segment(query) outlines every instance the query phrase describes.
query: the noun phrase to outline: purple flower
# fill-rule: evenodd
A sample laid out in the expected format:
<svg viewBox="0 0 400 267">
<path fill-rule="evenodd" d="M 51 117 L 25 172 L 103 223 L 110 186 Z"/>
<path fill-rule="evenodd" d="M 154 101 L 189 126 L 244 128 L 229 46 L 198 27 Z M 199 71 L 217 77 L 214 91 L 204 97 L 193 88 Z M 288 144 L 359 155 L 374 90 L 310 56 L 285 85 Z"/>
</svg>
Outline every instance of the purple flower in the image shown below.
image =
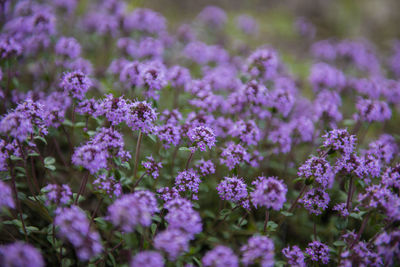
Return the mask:
<svg viewBox="0 0 400 267">
<path fill-rule="evenodd" d="M 204 266 L 209 267 L 217 267 L 221 266 L 232 267 L 238 267 L 239 265 L 239 259 L 229 247 L 218 245 L 213 249 L 207 252 L 202 259 L 202 262 Z"/>
<path fill-rule="evenodd" d="M 155 92 L 159 91 L 167 85 L 166 71 L 165 67 L 162 62 L 156 61 L 152 61 L 150 62 L 141 64 L 139 67 L 139 75 L 141 80 L 143 84 L 142 84 L 147 90 L 145 93 L 146 97 L 152 98 L 158 101 L 159 95 Z"/>
<path fill-rule="evenodd" d="M 68 58 L 72 59 L 77 58 L 80 56 L 81 51 L 81 47 L 80 45 L 75 38 L 71 37 L 61 37 L 57 42 L 55 49 L 56 54 Z"/>
<path fill-rule="evenodd" d="M 299 202 L 303 204 L 306 209 L 312 214 L 318 215 L 322 214 L 322 211 L 326 209 L 330 200 L 330 198 L 328 194 L 322 189 L 317 188 L 313 188 L 307 192 L 300 200 Z"/>
<path fill-rule="evenodd" d="M 182 88 L 185 88 L 191 81 L 191 77 L 190 72 L 188 69 L 178 65 L 175 65 L 168 70 L 168 79 L 171 83 L 172 86 L 176 88 L 176 90 L 178 90 Z"/>
<path fill-rule="evenodd" d="M 197 17 L 199 21 L 200 21 L 208 26 L 212 28 L 220 28 L 225 25 L 225 24 L 227 20 L 227 16 L 224 10 L 216 6 L 206 6 L 199 14 Z"/>
<path fill-rule="evenodd" d="M 147 191 L 137 191 L 136 193 L 124 195 L 118 199 L 111 205 L 108 208 L 108 215 L 107 217 L 112 223 L 123 231 L 128 233 L 134 231 L 137 225 L 141 225 L 145 227 L 150 226 L 152 219 L 153 214 L 158 211 L 157 204 L 155 197 L 151 192 Z"/>
<path fill-rule="evenodd" d="M 82 146 L 77 148 L 76 148 L 72 157 L 72 163 L 76 165 L 82 166 L 89 170 L 92 175 L 101 169 L 107 168 L 107 163 L 108 153 L 102 149 L 99 145 L 93 144 L 86 144 Z"/>
<path fill-rule="evenodd" d="M 274 50 L 268 49 L 258 49 L 251 54 L 246 61 L 245 70 L 251 77 L 256 78 L 261 78 L 264 80 L 270 80 L 276 76 L 279 63 L 279 59 L 277 54 Z"/>
<path fill-rule="evenodd" d="M 284 116 L 282 117 L 287 117 L 292 109 L 295 99 L 294 93 L 286 89 L 282 89 L 278 88 L 279 89 L 276 89 L 270 93 L 270 98 L 268 102 L 269 105 L 274 109 L 279 112 Z"/>
<path fill-rule="evenodd" d="M 95 117 L 100 116 L 105 116 L 109 122 L 113 125 L 117 125 L 125 121 L 128 113 L 130 109 L 130 102 L 122 97 L 115 98 L 112 94 L 108 94 L 105 98 L 101 100 L 97 103 L 93 100 L 91 103 L 87 103 L 88 107 L 82 110 L 87 111 L 88 109 L 89 113 L 93 108 Z"/>
<path fill-rule="evenodd" d="M 134 11 L 126 16 L 123 22 L 124 29 L 127 31 L 137 30 L 138 31 L 147 32 L 151 34 L 160 34 L 166 30 L 166 21 L 164 17 L 160 14 L 150 9 L 144 8 L 136 8 Z"/>
<path fill-rule="evenodd" d="M 381 184 L 377 185 L 372 185 L 366 188 L 364 193 L 359 193 L 358 200 L 361 206 L 367 209 L 375 209 L 382 212 L 387 216 L 392 219 L 398 220 L 400 217 L 400 198 L 395 194 L 391 192 L 391 190 L 385 187 Z"/>
<path fill-rule="evenodd" d="M 126 116 L 126 124 L 134 131 L 139 130 L 145 133 L 151 133 L 154 129 L 154 122 L 157 118 L 157 114 L 155 110 L 145 101 L 139 102 L 141 101 L 134 101 L 129 106 L 129 112 Z"/>
<path fill-rule="evenodd" d="M 4 36 L 0 37 L 0 55 L 2 59 L 21 55 L 22 51 L 22 46 L 15 40 L 11 37 L 10 37 L 3 35 Z"/>
<path fill-rule="evenodd" d="M 261 138 L 261 134 L 259 129 L 255 122 L 252 120 L 242 121 L 244 120 L 240 120 L 235 123 L 234 123 L 232 128 L 230 130 L 229 134 L 233 136 L 234 137 L 238 137 L 240 140 L 248 145 L 257 145 Z"/>
<path fill-rule="evenodd" d="M 201 181 L 198 174 L 192 169 L 188 169 L 178 173 L 177 177 L 175 179 L 175 186 L 178 191 L 183 192 L 188 191 L 192 193 L 193 195 L 193 199 L 198 199 L 197 195 L 199 187 L 199 185 Z"/>
<path fill-rule="evenodd" d="M 88 143 L 89 144 L 97 145 L 101 147 L 105 151 L 108 153 L 108 158 L 115 157 L 120 157 L 123 162 L 128 160 L 131 157 L 129 152 L 124 150 L 124 142 L 122 134 L 116 130 L 112 128 L 107 128 L 103 127 L 92 137 Z"/>
<path fill-rule="evenodd" d="M 400 189 L 400 163 L 393 167 L 388 167 L 382 176 L 382 182 L 385 186 L 389 187 L 393 187 L 399 189 Z"/>
<path fill-rule="evenodd" d="M 76 206 L 72 206 L 68 208 L 57 209 L 57 214 L 54 220 L 54 224 L 58 227 L 59 231 L 59 236 L 64 239 L 68 240 L 74 247 L 79 258 L 84 261 L 88 260 L 95 256 L 99 255 L 103 249 L 101 243 L 100 235 L 97 232 L 90 229 L 90 223 L 85 213 L 81 209 Z"/>
<path fill-rule="evenodd" d="M 116 180 L 113 175 L 100 174 L 93 183 L 94 189 L 108 195 L 110 198 L 115 197 L 119 197 L 122 193 L 122 187 L 120 182 L 116 181 Z"/>
<path fill-rule="evenodd" d="M 2 181 L 0 181 L 0 209 L 5 208 L 15 208 L 15 205 L 11 189 L 7 184 Z"/>
<path fill-rule="evenodd" d="M 165 148 L 169 148 L 171 144 L 177 147 L 180 142 L 181 138 L 180 134 L 180 127 L 172 124 L 164 124 L 166 125 L 156 126 L 155 131 L 157 135 L 158 138 L 162 141 Z"/>
<path fill-rule="evenodd" d="M 138 61 L 135 61 L 131 62 L 125 62 L 125 64 L 121 63 L 121 67 L 120 74 L 119 78 L 121 82 L 127 85 L 127 87 L 133 87 L 141 85 L 143 83 L 142 78 L 140 75 L 140 71 L 141 63 Z"/>
<path fill-rule="evenodd" d="M 149 157 L 146 157 L 148 161 L 142 162 L 143 167 L 145 168 L 146 173 L 155 179 L 157 179 L 159 175 L 159 171 L 162 167 L 162 163 L 160 162 L 156 162 L 153 158 L 152 156 L 147 156 Z"/>
<path fill-rule="evenodd" d="M 330 89 L 336 91 L 341 91 L 346 85 L 346 80 L 345 76 L 342 71 L 339 70 L 326 63 L 317 63 L 312 66 L 310 75 L 309 80 L 312 86 L 315 91 L 320 91 L 326 89 Z"/>
<path fill-rule="evenodd" d="M 161 59 L 164 52 L 164 46 L 161 40 L 150 37 L 145 37 L 141 39 L 136 48 L 135 54 L 140 58 Z"/>
<path fill-rule="evenodd" d="M 312 39 L 315 37 L 316 31 L 316 27 L 310 21 L 303 17 L 300 17 L 296 19 L 295 23 L 295 27 L 301 36 L 304 36 L 309 38 Z"/>
<path fill-rule="evenodd" d="M 167 202 L 165 205 L 169 212 L 165 217 L 165 219 L 168 223 L 168 229 L 177 229 L 182 231 L 182 234 L 186 234 L 189 239 L 193 239 L 194 235 L 198 234 L 202 231 L 202 227 L 201 218 L 199 213 L 193 209 L 191 204 L 188 200 L 180 198 L 176 198 Z"/>
<path fill-rule="evenodd" d="M 287 186 L 280 180 L 276 177 L 270 177 L 266 178 L 261 176 L 251 184 L 255 186 L 255 190 L 250 194 L 252 203 L 256 207 L 260 206 L 264 206 L 268 209 L 271 208 L 274 210 L 280 210 L 283 206 L 286 201 Z"/>
<path fill-rule="evenodd" d="M 153 251 L 144 251 L 137 253 L 130 263 L 130 267 L 163 267 L 165 263 L 164 264 L 164 259 L 160 253 Z"/>
<path fill-rule="evenodd" d="M 368 153 L 375 155 L 379 160 L 388 164 L 392 160 L 394 156 L 398 151 L 398 147 L 394 138 L 394 137 L 388 134 L 383 134 L 377 140 L 370 143 L 367 152 Z"/>
<path fill-rule="evenodd" d="M 240 250 L 242 254 L 242 261 L 245 266 L 258 263 L 263 267 L 270 267 L 274 266 L 274 244 L 272 240 L 265 236 L 252 236 L 248 241 L 246 245 L 242 246 Z"/>
<path fill-rule="evenodd" d="M 165 109 L 160 116 L 159 120 L 165 123 L 166 124 L 178 125 L 179 123 L 182 119 L 182 114 L 178 111 L 180 110 L 176 109 L 171 110 Z"/>
<path fill-rule="evenodd" d="M 306 179 L 311 181 L 315 180 L 316 183 L 323 189 L 332 187 L 335 173 L 334 172 L 328 161 L 324 158 L 319 157 L 311 156 L 303 165 L 299 167 L 298 176 Z"/>
<path fill-rule="evenodd" d="M 159 189 L 158 188 L 157 192 L 162 200 L 166 201 L 166 202 L 176 198 L 180 197 L 179 192 L 175 187 L 171 188 L 167 187 L 163 187 Z"/>
<path fill-rule="evenodd" d="M 215 167 L 214 163 L 210 160 L 205 161 L 204 159 L 200 159 L 195 166 L 198 170 L 201 175 L 206 176 L 204 175 L 214 174 L 215 172 Z"/>
<path fill-rule="evenodd" d="M 60 86 L 65 92 L 70 94 L 75 98 L 82 100 L 84 97 L 86 93 L 92 85 L 92 81 L 81 71 L 75 71 L 71 72 L 65 73 L 60 84 Z"/>
<path fill-rule="evenodd" d="M 356 140 L 357 140 L 355 135 L 350 135 L 346 129 L 334 129 L 322 136 L 324 138 L 323 145 L 324 147 L 329 149 L 332 151 L 336 151 L 340 152 L 343 156 L 344 157 L 349 157 L 352 152 L 354 151 L 356 144 Z"/>
<path fill-rule="evenodd" d="M 248 35 L 253 35 L 257 34 L 259 30 L 259 26 L 257 22 L 252 16 L 246 15 L 242 14 L 244 15 L 239 15 L 236 19 L 236 25 L 238 29 L 239 29 L 244 33 Z"/>
<path fill-rule="evenodd" d="M 243 162 L 249 162 L 250 158 L 250 156 L 244 147 L 239 144 L 235 144 L 234 142 L 228 142 L 223 150 L 221 154 L 220 163 L 225 165 L 231 170 L 237 165 L 238 165 Z"/>
<path fill-rule="evenodd" d="M 311 47 L 311 52 L 314 57 L 318 59 L 324 60 L 331 61 L 335 59 L 337 55 L 336 43 L 330 40 L 322 40 L 315 42 Z"/>
<path fill-rule="evenodd" d="M 45 263 L 41 254 L 38 249 L 29 244 L 26 244 L 20 241 L 11 244 L 5 245 L 0 246 L 0 262 L 1 266 L 9 267 L 13 266 L 24 267 L 44 267 Z"/>
<path fill-rule="evenodd" d="M 314 112 L 316 117 L 324 122 L 329 122 L 331 127 L 336 128 L 336 123 L 342 120 L 343 116 L 339 109 L 341 105 L 341 98 L 338 93 L 333 91 L 323 90 L 317 96 L 314 102 Z"/>
<path fill-rule="evenodd" d="M 274 154 L 282 153 L 286 153 L 290 152 L 292 144 L 292 137 L 291 139 L 292 131 L 293 129 L 291 125 L 287 123 L 279 123 L 278 128 L 273 130 L 269 133 L 268 138 L 273 144 L 277 144 L 278 146 L 273 149 Z"/>
<path fill-rule="evenodd" d="M 365 242 L 358 242 L 350 249 L 346 250 L 341 253 L 342 262 L 343 266 L 382 266 L 383 264 L 382 260 L 377 253 L 376 253 L 372 250 L 368 248 L 368 244 Z"/>
<path fill-rule="evenodd" d="M 400 247 L 399 249 L 400 241 L 400 232 L 399 230 L 395 230 L 391 232 L 390 233 L 386 232 L 381 233 L 376 239 L 374 243 L 377 247 L 378 253 L 384 260 L 385 263 L 389 266 L 396 262 L 397 260 L 400 256 Z"/>
<path fill-rule="evenodd" d="M 67 205 L 72 199 L 72 192 L 69 186 L 70 185 L 65 184 L 61 185 L 62 186 L 55 184 L 50 184 L 48 185 L 42 189 L 46 194 L 46 205 L 54 204 L 57 205 L 61 204 L 62 205 Z"/>
<path fill-rule="evenodd" d="M 364 158 L 358 157 L 355 153 L 351 153 L 348 157 L 342 157 L 337 160 L 335 164 L 335 171 L 336 173 L 347 174 L 353 174 L 369 183 L 368 172 L 365 165 Z"/>
<path fill-rule="evenodd" d="M 282 250 L 282 254 L 286 257 L 287 261 L 287 263 L 291 266 L 301 267 L 305 267 L 306 265 L 304 259 L 305 258 L 303 253 L 301 249 L 297 246 L 295 245 L 291 247 L 289 246 L 283 249 Z"/>
<path fill-rule="evenodd" d="M 0 133 L 3 133 L 5 135 L 9 135 L 14 138 L 21 142 L 31 136 L 31 134 L 36 133 L 40 135 L 43 134 L 47 134 L 47 130 L 44 121 L 44 116 L 43 107 L 40 103 L 32 101 L 31 99 L 27 99 L 24 103 L 19 104 L 15 110 L 10 112 L 1 119 L 0 124 Z"/>
<path fill-rule="evenodd" d="M 333 208 L 333 210 L 337 211 L 341 217 L 345 217 L 349 216 L 349 212 L 347 208 L 346 207 L 346 203 L 338 203 L 340 204 L 336 204 Z"/>
<path fill-rule="evenodd" d="M 7 171 L 8 169 L 8 159 L 9 159 L 11 155 L 13 155 L 17 157 L 21 157 L 21 152 L 16 141 L 15 140 L 10 143 L 5 143 L 7 142 L 2 139 L 0 139 L 0 171 Z"/>
<path fill-rule="evenodd" d="M 179 256 L 188 250 L 189 244 L 189 237 L 177 229 L 167 229 L 157 234 L 154 239 L 154 247 L 165 252 L 170 260 L 173 261 Z"/>
<path fill-rule="evenodd" d="M 356 105 L 358 112 L 359 113 L 355 114 L 355 119 L 369 122 L 373 122 L 375 121 L 382 122 L 386 120 L 390 119 L 391 115 L 392 115 L 391 110 L 387 103 L 383 101 L 367 99 L 359 98 Z"/>
<path fill-rule="evenodd" d="M 191 128 L 190 128 L 187 134 L 188 137 L 191 142 L 191 148 L 192 153 L 198 149 L 201 151 L 206 151 L 207 147 L 210 149 L 214 146 L 216 142 L 216 138 L 214 132 L 211 128 L 203 126 L 199 126 Z"/>
<path fill-rule="evenodd" d="M 306 254 L 308 254 L 312 261 L 321 262 L 324 264 L 328 264 L 329 260 L 329 256 L 330 250 L 327 245 L 324 244 L 318 241 L 314 241 L 310 243 L 309 243 L 307 248 L 306 249 Z"/>
<path fill-rule="evenodd" d="M 233 177 L 226 177 L 218 184 L 217 189 L 219 196 L 224 200 L 231 201 L 234 203 L 240 204 L 243 208 L 247 209 L 251 209 L 250 208 L 247 189 L 247 185 L 244 183 L 243 178 Z"/>
</svg>

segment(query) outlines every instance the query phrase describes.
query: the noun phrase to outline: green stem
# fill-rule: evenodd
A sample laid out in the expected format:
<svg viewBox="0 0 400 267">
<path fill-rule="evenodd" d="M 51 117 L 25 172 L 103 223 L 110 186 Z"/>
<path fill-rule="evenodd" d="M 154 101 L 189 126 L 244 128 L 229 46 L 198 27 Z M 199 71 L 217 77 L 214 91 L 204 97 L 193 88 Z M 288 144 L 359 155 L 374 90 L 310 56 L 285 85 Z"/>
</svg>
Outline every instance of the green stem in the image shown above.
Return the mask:
<svg viewBox="0 0 400 267">
<path fill-rule="evenodd" d="M 194 154 L 194 152 L 191 152 L 191 153 L 186 163 L 185 169 L 187 170 L 189 167 L 189 166 Z"/>
<path fill-rule="evenodd" d="M 135 157 L 134 174 L 134 178 L 136 181 L 137 177 L 137 172 L 139 160 L 140 154 L 140 148 L 142 140 L 143 134 L 141 130 L 139 133 L 137 142 L 136 146 Z"/>
</svg>

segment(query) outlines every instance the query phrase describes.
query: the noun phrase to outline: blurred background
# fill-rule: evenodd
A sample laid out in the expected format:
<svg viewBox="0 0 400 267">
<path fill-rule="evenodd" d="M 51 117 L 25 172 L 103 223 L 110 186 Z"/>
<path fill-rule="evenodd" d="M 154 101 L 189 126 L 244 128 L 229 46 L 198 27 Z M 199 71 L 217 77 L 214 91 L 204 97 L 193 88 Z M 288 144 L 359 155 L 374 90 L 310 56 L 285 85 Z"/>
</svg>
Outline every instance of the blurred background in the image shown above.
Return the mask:
<svg viewBox="0 0 400 267">
<path fill-rule="evenodd" d="M 172 28 L 183 22 L 188 22 L 202 10 L 206 5 L 215 5 L 224 9 L 230 17 L 243 13 L 254 16 L 260 24 L 260 37 L 268 40 L 295 37 L 295 32 L 292 26 L 298 17 L 304 17 L 316 26 L 316 39 L 331 37 L 343 38 L 348 37 L 362 37 L 367 38 L 381 46 L 386 45 L 391 39 L 400 37 L 399 28 L 400 18 L 399 14 L 400 8 L 400 1 L 396 0 L 252 0 L 248 1 L 236 0 L 219 0 L 215 1 L 207 0 L 138 0 L 131 2 L 133 6 L 148 7 L 160 12 L 167 17 Z"/>
</svg>

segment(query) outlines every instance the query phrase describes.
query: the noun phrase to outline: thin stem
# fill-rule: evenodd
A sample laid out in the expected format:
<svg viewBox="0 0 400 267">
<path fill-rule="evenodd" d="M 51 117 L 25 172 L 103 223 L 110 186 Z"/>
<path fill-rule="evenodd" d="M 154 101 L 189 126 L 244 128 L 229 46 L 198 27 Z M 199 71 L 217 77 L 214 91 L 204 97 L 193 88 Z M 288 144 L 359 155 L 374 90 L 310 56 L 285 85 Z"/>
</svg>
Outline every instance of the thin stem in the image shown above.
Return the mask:
<svg viewBox="0 0 400 267">
<path fill-rule="evenodd" d="M 74 204 L 77 205 L 79 197 L 80 197 L 80 195 L 84 193 L 86 185 L 88 180 L 89 174 L 89 172 L 87 172 L 83 179 L 81 183 L 80 188 L 76 197 Z"/>
<path fill-rule="evenodd" d="M 356 237 L 354 241 L 350 247 L 351 250 L 354 246 L 359 240 L 366 226 L 368 220 L 371 214 L 371 212 L 370 212 L 368 213 L 367 213 L 362 222 L 362 224 Z"/>
<path fill-rule="evenodd" d="M 298 196 L 292 204 L 288 211 L 291 212 L 295 209 L 296 205 L 302 196 L 305 192 L 307 187 L 306 183 L 301 190 Z"/>
<path fill-rule="evenodd" d="M 17 188 L 16 185 L 16 178 L 14 172 L 13 163 L 9 159 L 10 173 L 12 180 L 12 188 L 14 195 L 18 211 L 22 225 L 23 230 L 25 237 L 25 241 L 28 241 L 28 238 L 24 220 L 20 201 L 19 201 Z"/>
<path fill-rule="evenodd" d="M 317 229 L 316 223 L 316 219 L 314 219 L 313 226 L 313 227 L 314 240 L 317 240 L 317 230 L 316 227 Z"/>
<path fill-rule="evenodd" d="M 136 146 L 135 157 L 134 174 L 134 178 L 136 181 L 137 177 L 137 172 L 139 160 L 140 152 L 140 148 L 142 140 L 143 134 L 140 130 Z"/>
<path fill-rule="evenodd" d="M 142 180 L 146 173 L 143 173 L 141 176 L 136 182 L 133 186 L 131 191 L 133 192 L 138 184 L 139 184 L 141 180 Z"/>
<path fill-rule="evenodd" d="M 348 193 L 346 205 L 346 208 L 349 212 L 351 197 L 352 199 L 353 188 L 352 190 L 353 184 L 353 178 L 351 175 L 350 179 L 348 191 Z"/>
<path fill-rule="evenodd" d="M 194 152 L 191 152 L 191 153 L 186 163 L 185 169 L 187 170 L 189 167 L 189 166 L 194 154 Z"/>
<path fill-rule="evenodd" d="M 269 221 L 269 209 L 266 209 L 264 224 L 264 226 L 263 230 L 264 234 L 266 233 L 268 221 Z"/>
</svg>

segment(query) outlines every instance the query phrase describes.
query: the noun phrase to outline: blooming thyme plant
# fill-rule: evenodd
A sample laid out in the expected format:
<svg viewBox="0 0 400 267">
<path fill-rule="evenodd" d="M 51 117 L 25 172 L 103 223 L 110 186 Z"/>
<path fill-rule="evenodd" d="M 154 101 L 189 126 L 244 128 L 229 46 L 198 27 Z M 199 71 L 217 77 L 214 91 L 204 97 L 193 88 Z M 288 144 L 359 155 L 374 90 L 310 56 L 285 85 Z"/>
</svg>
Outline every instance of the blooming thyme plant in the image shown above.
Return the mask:
<svg viewBox="0 0 400 267">
<path fill-rule="evenodd" d="M 248 14 L 234 14 L 216 6 L 205 6 L 191 21 L 175 27 L 160 13 L 131 1 L 117 0 L 80 1 L 76 0 L 2 0 L 0 8 L 0 266 L 130 266 L 134 267 L 191 266 L 223 267 L 258 266 L 400 266 L 400 175 L 398 122 L 400 103 L 400 41 L 394 42 L 392 50 L 379 49 L 366 39 L 322 39 L 326 34 L 308 17 L 293 18 L 292 34 L 285 35 L 283 46 L 264 43 L 263 37 L 271 35 L 261 20 Z"/>
</svg>

